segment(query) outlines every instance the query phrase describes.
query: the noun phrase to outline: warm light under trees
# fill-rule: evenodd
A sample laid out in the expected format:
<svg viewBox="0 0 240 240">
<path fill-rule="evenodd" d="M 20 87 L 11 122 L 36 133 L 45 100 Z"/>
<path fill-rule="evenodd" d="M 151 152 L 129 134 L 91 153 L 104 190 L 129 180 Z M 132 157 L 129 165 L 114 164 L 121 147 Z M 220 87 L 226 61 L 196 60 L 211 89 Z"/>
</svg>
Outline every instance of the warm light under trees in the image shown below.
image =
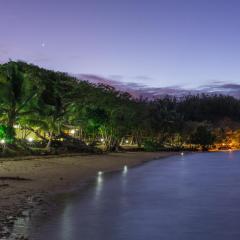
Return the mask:
<svg viewBox="0 0 240 240">
<path fill-rule="evenodd" d="M 104 150 L 111 151 L 119 150 L 123 147 L 132 146 L 152 151 L 159 150 L 170 150 L 195 149 L 222 148 L 239 148 L 240 137 L 240 100 L 227 96 L 210 96 L 206 95 L 188 96 L 178 99 L 169 97 L 153 100 L 135 99 L 127 93 L 120 92 L 109 86 L 95 85 L 84 81 L 80 81 L 63 73 L 50 71 L 22 62 L 10 62 L 0 66 L 0 140 L 6 142 L 5 153 L 8 147 L 11 151 L 33 153 L 45 152 L 67 151 L 90 151 L 101 145 Z M 226 117 L 230 120 L 222 123 Z"/>
</svg>

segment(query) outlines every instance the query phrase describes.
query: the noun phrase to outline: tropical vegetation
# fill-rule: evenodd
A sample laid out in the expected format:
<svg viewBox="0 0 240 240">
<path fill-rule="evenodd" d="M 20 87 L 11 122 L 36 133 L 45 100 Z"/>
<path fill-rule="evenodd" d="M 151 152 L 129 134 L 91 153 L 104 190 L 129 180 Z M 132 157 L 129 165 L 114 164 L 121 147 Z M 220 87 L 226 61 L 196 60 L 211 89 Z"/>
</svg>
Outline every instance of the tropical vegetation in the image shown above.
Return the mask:
<svg viewBox="0 0 240 240">
<path fill-rule="evenodd" d="M 0 146 L 2 154 L 45 154 L 67 152 L 83 152 L 118 151 L 124 149 L 154 151 L 160 150 L 211 149 L 240 148 L 240 100 L 230 96 L 216 95 L 191 95 L 178 98 L 168 96 L 156 99 L 150 99 L 135 98 L 128 93 L 119 91 L 109 86 L 82 81 L 65 73 L 51 71 L 23 62 L 10 62 L 0 65 Z"/>
</svg>

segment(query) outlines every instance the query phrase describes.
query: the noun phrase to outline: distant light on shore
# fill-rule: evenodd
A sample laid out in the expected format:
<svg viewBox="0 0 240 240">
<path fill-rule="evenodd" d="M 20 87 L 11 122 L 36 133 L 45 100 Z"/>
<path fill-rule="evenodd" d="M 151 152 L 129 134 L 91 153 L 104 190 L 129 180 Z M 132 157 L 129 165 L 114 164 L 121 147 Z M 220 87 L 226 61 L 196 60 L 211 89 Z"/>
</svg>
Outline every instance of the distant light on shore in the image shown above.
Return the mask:
<svg viewBox="0 0 240 240">
<path fill-rule="evenodd" d="M 30 137 L 30 138 L 27 139 L 27 141 L 31 143 L 32 141 L 33 143 L 34 139 Z"/>
<path fill-rule="evenodd" d="M 100 171 L 98 172 L 98 176 L 100 176 L 104 173 L 101 171 Z"/>
<path fill-rule="evenodd" d="M 73 129 L 69 132 L 72 134 L 75 134 L 76 131 Z"/>
<path fill-rule="evenodd" d="M 185 155 L 184 154 L 184 152 L 181 152 L 181 156 Z"/>
</svg>

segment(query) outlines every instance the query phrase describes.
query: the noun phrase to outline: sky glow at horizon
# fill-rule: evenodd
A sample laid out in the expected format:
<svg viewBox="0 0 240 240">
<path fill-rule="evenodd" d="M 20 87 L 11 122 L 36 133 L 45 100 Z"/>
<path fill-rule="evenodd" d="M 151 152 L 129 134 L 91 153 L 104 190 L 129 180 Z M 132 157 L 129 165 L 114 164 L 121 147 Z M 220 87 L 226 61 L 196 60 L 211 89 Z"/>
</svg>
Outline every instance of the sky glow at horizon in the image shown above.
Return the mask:
<svg viewBox="0 0 240 240">
<path fill-rule="evenodd" d="M 77 74 L 93 74 L 124 82 L 130 82 L 147 85 L 153 87 L 180 86 L 184 88 L 192 88 L 213 83 L 240 83 L 240 17 L 239 13 L 240 1 L 234 0 L 181 0 L 158 0 L 124 0 L 120 1 L 108 0 L 60 0 L 43 0 L 39 1 L 23 0 L 0 0 L 0 25 L 1 29 L 0 46 L 0 61 L 5 62 L 10 58 L 14 60 L 19 59 L 51 69 Z"/>
</svg>

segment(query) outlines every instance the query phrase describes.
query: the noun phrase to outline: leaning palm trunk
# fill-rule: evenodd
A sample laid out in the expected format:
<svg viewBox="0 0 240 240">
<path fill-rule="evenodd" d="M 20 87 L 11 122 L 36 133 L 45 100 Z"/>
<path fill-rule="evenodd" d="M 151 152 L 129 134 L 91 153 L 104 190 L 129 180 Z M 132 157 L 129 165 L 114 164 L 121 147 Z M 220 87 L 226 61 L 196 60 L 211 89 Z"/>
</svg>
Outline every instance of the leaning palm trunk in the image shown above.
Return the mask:
<svg viewBox="0 0 240 240">
<path fill-rule="evenodd" d="M 15 137 L 14 123 L 15 123 L 16 118 L 15 109 L 13 105 L 13 109 L 8 112 L 7 130 L 7 140 L 9 141 L 13 141 Z"/>
<path fill-rule="evenodd" d="M 49 138 L 46 148 L 47 151 L 50 151 L 51 150 L 51 146 L 52 142 L 53 131 L 50 131 Z"/>
</svg>

